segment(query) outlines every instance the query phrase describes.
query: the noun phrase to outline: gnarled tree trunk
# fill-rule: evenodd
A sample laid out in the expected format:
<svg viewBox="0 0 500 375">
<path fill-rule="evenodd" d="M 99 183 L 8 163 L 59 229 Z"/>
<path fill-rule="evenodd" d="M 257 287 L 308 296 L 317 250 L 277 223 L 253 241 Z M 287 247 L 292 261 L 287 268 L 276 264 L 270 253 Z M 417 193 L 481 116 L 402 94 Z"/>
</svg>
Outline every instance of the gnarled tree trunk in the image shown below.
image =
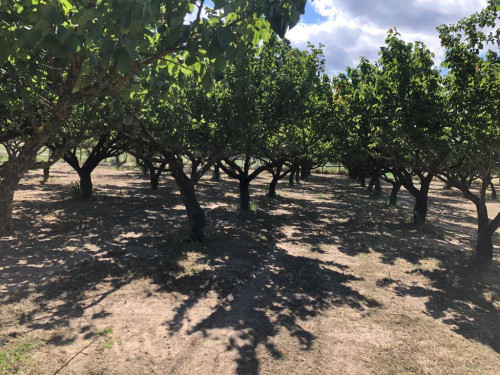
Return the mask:
<svg viewBox="0 0 500 375">
<path fill-rule="evenodd" d="M 394 206 L 398 205 L 397 204 L 398 192 L 399 192 L 402 185 L 400 184 L 402 183 L 394 182 L 392 185 L 392 187 L 389 199 L 389 205 Z"/>
<path fill-rule="evenodd" d="M 192 239 L 199 242 L 203 240 L 204 236 L 204 230 L 206 223 L 205 214 L 198 201 L 196 196 L 195 189 L 193 184 L 184 171 L 183 168 L 182 160 L 172 160 L 170 163 L 171 170 L 180 192 L 182 201 L 186 208 L 191 228 L 191 235 Z"/>
<path fill-rule="evenodd" d="M 268 193 L 267 191 L 267 196 L 271 198 L 275 198 L 276 196 L 276 189 L 278 181 L 279 181 L 282 169 L 282 165 L 278 165 L 275 171 L 272 171 L 272 179 L 270 183 Z"/>
</svg>

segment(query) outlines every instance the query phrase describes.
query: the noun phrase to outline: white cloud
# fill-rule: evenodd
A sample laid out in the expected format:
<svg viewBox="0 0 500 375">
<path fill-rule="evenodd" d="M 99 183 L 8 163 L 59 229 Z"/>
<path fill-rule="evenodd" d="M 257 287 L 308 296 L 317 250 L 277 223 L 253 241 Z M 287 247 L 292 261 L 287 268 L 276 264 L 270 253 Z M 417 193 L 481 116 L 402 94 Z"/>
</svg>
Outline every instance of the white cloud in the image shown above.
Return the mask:
<svg viewBox="0 0 500 375">
<path fill-rule="evenodd" d="M 328 73 L 336 73 L 343 70 L 348 66 L 357 64 L 362 56 L 372 59 L 376 59 L 380 48 L 383 44 L 389 28 L 396 26 L 404 39 L 409 42 L 422 41 L 436 54 L 437 64 L 442 60 L 443 55 L 436 27 L 441 24 L 454 22 L 477 11 L 486 6 L 486 0 L 331 0 L 314 0 L 311 4 L 314 9 L 323 19 L 314 23 L 306 24 L 303 20 L 294 28 L 287 33 L 287 37 L 296 46 L 304 48 L 308 41 L 316 45 L 320 43 L 325 44 L 324 48 Z"/>
</svg>

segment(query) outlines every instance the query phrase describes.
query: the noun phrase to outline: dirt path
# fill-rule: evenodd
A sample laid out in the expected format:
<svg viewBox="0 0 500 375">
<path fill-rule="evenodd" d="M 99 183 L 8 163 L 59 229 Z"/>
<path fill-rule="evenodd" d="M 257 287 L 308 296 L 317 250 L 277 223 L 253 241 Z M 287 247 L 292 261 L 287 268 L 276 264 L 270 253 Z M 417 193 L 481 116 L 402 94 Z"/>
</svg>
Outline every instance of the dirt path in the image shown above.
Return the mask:
<svg viewBox="0 0 500 375">
<path fill-rule="evenodd" d="M 449 374 L 496 374 L 500 361 L 500 298 L 498 237 L 495 266 L 480 273 L 470 262 L 474 240 L 474 209 L 454 191 L 444 191 L 438 183 L 431 190 L 429 224 L 419 230 L 404 222 L 411 211 L 412 199 L 403 192 L 398 209 L 388 208 L 384 199 L 376 199 L 344 177 L 317 175 L 293 189 L 280 183 L 277 201 L 263 197 L 267 175 L 252 185 L 254 211 L 243 215 L 238 212 L 237 185 L 231 180 L 216 182 L 204 179 L 198 189 L 208 217 L 207 240 L 201 244 L 188 242 L 184 211 L 172 180 L 165 178 L 159 192 L 152 192 L 137 171 L 99 167 L 94 178 L 99 198 L 90 204 L 71 199 L 70 184 L 76 177 L 66 166 L 57 164 L 49 186 L 39 186 L 36 172 L 28 175 L 16 197 L 15 234 L 0 241 L 0 373 L 45 374 Z M 499 211 L 500 204 L 491 201 L 489 209 Z"/>
</svg>

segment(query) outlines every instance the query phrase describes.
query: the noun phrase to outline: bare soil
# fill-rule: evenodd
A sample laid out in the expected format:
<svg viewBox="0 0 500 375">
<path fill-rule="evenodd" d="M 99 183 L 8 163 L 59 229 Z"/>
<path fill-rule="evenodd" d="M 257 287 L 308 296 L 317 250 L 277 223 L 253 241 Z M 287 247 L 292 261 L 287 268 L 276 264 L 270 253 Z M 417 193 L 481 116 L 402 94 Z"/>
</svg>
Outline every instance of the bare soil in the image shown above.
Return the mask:
<svg viewBox="0 0 500 375">
<path fill-rule="evenodd" d="M 499 374 L 500 364 L 500 244 L 496 233 L 495 264 L 484 269 L 474 265 L 475 210 L 457 191 L 445 190 L 439 182 L 432 185 L 427 225 L 417 228 L 408 223 L 413 202 L 407 192 L 401 192 L 398 208 L 390 208 L 386 203 L 390 189 L 386 184 L 382 198 L 374 197 L 344 176 L 316 175 L 294 187 L 279 183 L 277 200 L 263 197 L 270 176 L 264 175 L 251 186 L 253 212 L 239 213 L 237 183 L 226 178 L 218 183 L 205 178 L 197 189 L 208 219 L 206 242 L 196 244 L 188 240 L 185 212 L 173 180 L 163 175 L 159 191 L 152 191 L 138 170 L 100 166 L 93 175 L 98 198 L 89 203 L 72 198 L 71 182 L 76 181 L 76 174 L 63 164 L 55 164 L 49 184 L 40 186 L 41 173 L 33 170 L 24 179 L 16 195 L 14 233 L 0 239 L 0 374 L 425 374 Z M 500 210 L 500 203 L 489 201 L 490 216 Z"/>
</svg>

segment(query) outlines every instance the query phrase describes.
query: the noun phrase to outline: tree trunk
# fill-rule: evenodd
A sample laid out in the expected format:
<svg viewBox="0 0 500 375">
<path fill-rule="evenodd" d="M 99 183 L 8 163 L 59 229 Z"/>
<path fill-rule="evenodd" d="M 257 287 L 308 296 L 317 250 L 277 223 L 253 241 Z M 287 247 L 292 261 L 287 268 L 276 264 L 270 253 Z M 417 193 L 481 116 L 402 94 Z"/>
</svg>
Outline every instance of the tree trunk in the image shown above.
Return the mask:
<svg viewBox="0 0 500 375">
<path fill-rule="evenodd" d="M 194 186 L 183 170 L 182 162 L 176 161 L 171 161 L 170 167 L 180 192 L 182 201 L 186 208 L 191 228 L 191 238 L 198 242 L 202 241 L 204 237 L 204 233 L 203 231 L 206 224 L 205 214 L 197 199 Z"/>
<path fill-rule="evenodd" d="M 152 190 L 158 190 L 159 180 L 159 175 L 155 173 L 154 168 L 151 173 L 150 171 L 150 182 Z"/>
<path fill-rule="evenodd" d="M 50 176 L 50 165 L 43 168 L 43 180 L 41 182 L 42 186 L 43 185 L 49 180 Z"/>
<path fill-rule="evenodd" d="M 399 183 L 393 183 L 389 200 L 389 205 L 394 206 L 398 205 L 397 204 L 398 193 L 402 185 Z"/>
<path fill-rule="evenodd" d="M 82 193 L 82 198 L 85 200 L 89 200 L 92 198 L 93 192 L 93 187 L 91 177 L 92 169 L 81 168 L 78 172 L 78 174 L 80 178 L 80 186 Z"/>
<path fill-rule="evenodd" d="M 414 215 L 414 224 L 419 225 L 424 224 L 426 220 L 427 210 L 427 192 L 425 192 L 419 191 L 415 196 L 415 204 L 413 213 Z"/>
<path fill-rule="evenodd" d="M 365 173 L 364 171 L 360 171 L 358 174 L 358 182 L 360 183 L 361 187 L 365 187 L 366 185 L 365 177 Z"/>
<path fill-rule="evenodd" d="M 212 180 L 217 181 L 221 180 L 220 179 L 220 168 L 217 164 L 215 165 L 214 166 L 213 174 L 212 176 Z"/>
<path fill-rule="evenodd" d="M 311 170 L 308 163 L 303 163 L 301 167 L 301 173 L 300 177 L 302 180 L 306 180 L 311 174 Z"/>
<path fill-rule="evenodd" d="M 27 141 L 23 146 L 17 157 L 14 158 L 3 163 L 0 172 L 0 235 L 8 232 L 12 227 L 12 214 L 14 193 L 23 175 L 32 167 L 35 162 L 37 153 L 43 145 L 43 140 L 37 139 L 37 141 L 31 140 Z"/>
<path fill-rule="evenodd" d="M 413 187 L 410 191 L 415 198 L 414 215 L 414 224 L 419 225 L 424 224 L 426 220 L 428 199 L 428 193 L 433 176 L 429 175 L 426 177 L 420 177 L 420 191 Z"/>
<path fill-rule="evenodd" d="M 14 186 L 3 183 L 0 186 L 0 236 L 6 233 L 11 230 L 12 226 L 12 215 L 13 201 L 16 183 Z"/>
<path fill-rule="evenodd" d="M 491 193 L 491 197 L 494 201 L 495 200 L 497 199 L 497 195 L 495 187 L 493 183 L 494 182 L 490 182 Z"/>
<path fill-rule="evenodd" d="M 278 165 L 276 168 L 276 171 L 273 172 L 273 177 L 270 183 L 269 188 L 267 195 L 267 196 L 271 198 L 275 198 L 276 196 L 276 190 L 277 184 L 280 178 L 280 176 L 282 169 L 282 165 Z"/>
<path fill-rule="evenodd" d="M 295 177 L 295 173 L 296 173 L 295 169 L 292 169 L 289 176 L 289 185 L 292 186 L 294 185 Z"/>
<path fill-rule="evenodd" d="M 478 233 L 476 249 L 476 259 L 480 262 L 491 262 L 493 258 L 493 246 L 492 239 L 494 231 L 492 231 L 488 224 L 489 222 L 487 210 L 485 202 L 480 202 L 476 205 L 478 217 Z"/>
<path fill-rule="evenodd" d="M 373 191 L 373 189 L 374 189 L 376 193 L 381 193 L 382 189 L 381 190 L 381 185 L 380 178 L 378 174 L 373 174 L 370 180 L 368 188 L 368 191 Z"/>
<path fill-rule="evenodd" d="M 273 176 L 273 178 L 270 183 L 269 188 L 267 195 L 267 197 L 271 198 L 275 198 L 276 196 L 276 189 L 278 181 L 278 176 Z"/>
<path fill-rule="evenodd" d="M 242 177 L 241 177 L 239 181 L 240 195 L 240 206 L 242 211 L 248 211 L 250 208 L 250 199 L 249 186 L 249 182 L 246 178 Z"/>
<path fill-rule="evenodd" d="M 307 171 L 303 166 L 301 167 L 300 178 L 301 180 L 305 180 L 307 178 L 308 174 L 307 175 Z"/>
</svg>

